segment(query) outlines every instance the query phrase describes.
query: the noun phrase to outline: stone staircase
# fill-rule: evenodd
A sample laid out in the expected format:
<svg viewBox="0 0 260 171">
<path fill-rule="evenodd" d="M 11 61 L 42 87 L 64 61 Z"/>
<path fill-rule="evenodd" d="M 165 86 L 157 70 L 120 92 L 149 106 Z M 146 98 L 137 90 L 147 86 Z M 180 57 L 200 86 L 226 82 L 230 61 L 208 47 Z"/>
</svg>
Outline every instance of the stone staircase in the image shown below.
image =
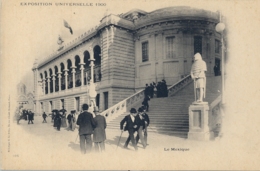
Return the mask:
<svg viewBox="0 0 260 171">
<path fill-rule="evenodd" d="M 172 97 L 158 98 L 154 98 L 150 100 L 149 105 L 150 106 L 148 114 L 150 118 L 150 126 L 148 127 L 148 131 L 157 133 L 162 134 L 177 136 L 183 138 L 187 138 L 189 127 L 189 120 L 188 109 L 190 104 L 195 100 L 194 95 L 193 82 L 191 82 L 182 89 L 176 93 Z M 213 101 L 220 95 L 221 89 L 221 77 L 208 77 L 207 80 L 206 98 L 205 99 L 209 104 Z M 108 123 L 108 128 L 113 129 L 119 129 L 120 122 L 124 117 L 127 113 L 123 113 L 125 114 L 120 115 Z M 133 106 L 137 109 L 142 105 L 138 104 Z"/>
</svg>

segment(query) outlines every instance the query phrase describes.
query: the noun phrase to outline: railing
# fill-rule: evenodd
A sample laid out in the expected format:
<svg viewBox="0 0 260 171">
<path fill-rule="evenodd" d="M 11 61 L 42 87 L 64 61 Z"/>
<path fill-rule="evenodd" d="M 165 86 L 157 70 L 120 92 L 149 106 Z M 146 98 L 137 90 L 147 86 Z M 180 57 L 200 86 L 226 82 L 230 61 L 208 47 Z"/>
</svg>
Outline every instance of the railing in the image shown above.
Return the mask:
<svg viewBox="0 0 260 171">
<path fill-rule="evenodd" d="M 106 110 L 102 112 L 102 115 L 107 117 L 107 121 L 113 120 L 115 117 L 127 111 L 129 108 L 130 107 L 137 102 L 144 99 L 144 90 L 141 90 L 131 96 L 123 100 Z M 173 94 L 180 90 L 184 86 L 191 82 L 191 80 L 192 80 L 190 75 L 189 75 L 185 77 L 184 78 L 168 88 L 169 93 Z"/>
<path fill-rule="evenodd" d="M 223 113 L 222 115 L 220 108 L 221 108 L 221 95 L 220 95 L 210 104 L 209 113 L 209 127 L 210 131 L 213 131 L 215 137 L 219 136 L 219 132 L 221 131 L 222 121 L 222 117 Z"/>
<path fill-rule="evenodd" d="M 168 95 L 171 96 L 173 95 L 181 89 L 186 85 L 190 83 L 192 80 L 191 75 L 188 75 L 186 76 L 182 79 L 173 85 L 168 88 Z"/>
<path fill-rule="evenodd" d="M 106 110 L 101 113 L 104 116 L 108 117 L 107 120 L 108 121 L 112 120 L 113 119 L 117 116 L 125 112 L 127 112 L 128 108 L 138 101 L 143 100 L 144 96 L 144 90 L 143 90 L 138 91 L 138 92 L 123 100 Z"/>
</svg>

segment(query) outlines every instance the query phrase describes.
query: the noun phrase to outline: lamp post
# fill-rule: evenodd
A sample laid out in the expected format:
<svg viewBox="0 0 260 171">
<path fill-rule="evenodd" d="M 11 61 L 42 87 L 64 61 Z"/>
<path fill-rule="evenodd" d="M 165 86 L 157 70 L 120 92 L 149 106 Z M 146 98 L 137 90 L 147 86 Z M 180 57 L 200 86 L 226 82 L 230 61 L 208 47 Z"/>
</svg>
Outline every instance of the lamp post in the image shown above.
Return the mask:
<svg viewBox="0 0 260 171">
<path fill-rule="evenodd" d="M 221 100 L 222 102 L 220 108 L 220 112 L 222 116 L 222 121 L 220 130 L 219 135 L 219 137 L 223 137 L 224 127 L 225 126 L 224 122 L 225 112 L 224 114 L 225 97 L 225 61 L 224 63 L 225 58 L 224 49 L 225 51 L 224 39 L 224 35 L 223 31 L 225 30 L 225 25 L 226 24 L 222 23 L 221 13 L 220 12 L 220 17 L 219 21 L 220 21 L 216 26 L 215 28 L 217 32 L 219 32 L 221 35 L 221 57 L 222 55 L 221 66 L 222 64 L 221 71 L 222 87 L 222 93 Z"/>
<path fill-rule="evenodd" d="M 221 12 L 220 15 L 220 21 L 216 26 L 215 28 L 217 32 L 219 32 L 221 35 L 221 52 L 222 50 L 221 54 L 222 52 L 221 57 L 222 55 L 221 64 L 221 71 L 222 87 L 222 104 L 226 103 L 225 102 L 225 83 L 224 85 L 225 79 L 224 80 L 225 74 L 225 64 L 224 59 L 225 61 L 224 50 L 225 48 L 223 36 L 224 36 L 223 33 L 223 32 L 225 28 L 225 24 L 221 22 Z"/>
</svg>

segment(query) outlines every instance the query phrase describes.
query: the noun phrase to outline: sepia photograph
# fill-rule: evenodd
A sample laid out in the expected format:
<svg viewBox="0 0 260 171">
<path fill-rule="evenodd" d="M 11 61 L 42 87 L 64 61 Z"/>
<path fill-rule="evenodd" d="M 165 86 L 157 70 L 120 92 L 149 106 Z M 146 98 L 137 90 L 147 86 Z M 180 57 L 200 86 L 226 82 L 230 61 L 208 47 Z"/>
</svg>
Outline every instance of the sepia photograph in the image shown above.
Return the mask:
<svg viewBox="0 0 260 171">
<path fill-rule="evenodd" d="M 0 17 L 0 65 L 1 92 L 0 137 L 1 146 L 0 170 L 256 170 L 260 169 L 259 106 L 260 98 L 259 63 L 260 21 L 259 0 L 200 0 L 196 1 L 164 0 L 160 1 L 150 0 L 88 0 L 41 0 L 33 1 L 11 0 L 2 0 Z"/>
</svg>

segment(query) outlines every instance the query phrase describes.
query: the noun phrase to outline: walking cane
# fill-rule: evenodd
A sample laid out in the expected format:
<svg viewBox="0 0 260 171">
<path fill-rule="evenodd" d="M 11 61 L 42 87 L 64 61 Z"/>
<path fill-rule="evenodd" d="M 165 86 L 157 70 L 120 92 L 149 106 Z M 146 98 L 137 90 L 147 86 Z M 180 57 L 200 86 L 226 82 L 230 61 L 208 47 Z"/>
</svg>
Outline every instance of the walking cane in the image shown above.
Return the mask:
<svg viewBox="0 0 260 171">
<path fill-rule="evenodd" d="M 116 148 L 117 149 L 119 145 L 122 135 L 123 131 L 121 131 L 121 134 Z"/>
</svg>

